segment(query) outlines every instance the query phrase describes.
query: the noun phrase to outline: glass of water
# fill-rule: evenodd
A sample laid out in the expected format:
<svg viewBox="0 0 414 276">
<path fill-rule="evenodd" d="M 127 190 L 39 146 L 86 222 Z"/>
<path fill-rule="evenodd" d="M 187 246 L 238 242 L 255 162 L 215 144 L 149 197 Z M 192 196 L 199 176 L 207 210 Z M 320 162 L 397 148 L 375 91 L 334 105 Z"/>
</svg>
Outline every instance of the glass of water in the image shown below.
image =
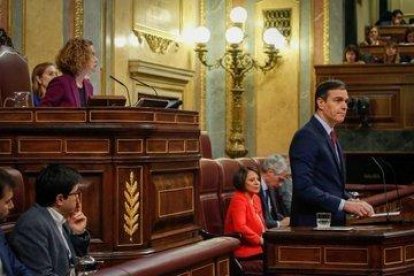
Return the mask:
<svg viewBox="0 0 414 276">
<path fill-rule="evenodd" d="M 316 214 L 316 220 L 317 228 L 329 228 L 331 223 L 331 213 L 325 212 L 321 212 Z"/>
</svg>

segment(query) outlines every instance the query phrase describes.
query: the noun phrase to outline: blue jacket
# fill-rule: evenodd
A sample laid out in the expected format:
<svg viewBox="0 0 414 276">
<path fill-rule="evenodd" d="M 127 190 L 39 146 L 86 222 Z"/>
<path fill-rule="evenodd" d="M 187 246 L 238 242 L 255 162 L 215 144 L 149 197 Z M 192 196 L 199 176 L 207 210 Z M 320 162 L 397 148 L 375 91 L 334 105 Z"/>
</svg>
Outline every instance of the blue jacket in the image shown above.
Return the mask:
<svg viewBox="0 0 414 276">
<path fill-rule="evenodd" d="M 2 264 L 4 273 L 7 275 L 14 275 L 19 276 L 32 275 L 32 273 L 17 259 L 15 255 L 11 250 L 6 240 L 4 233 L 0 229 L 0 257 Z"/>
<path fill-rule="evenodd" d="M 330 140 L 329 136 L 319 121 L 313 116 L 310 121 L 295 134 L 292 141 L 289 152 L 292 172 L 293 188 L 291 219 L 291 226 L 316 226 L 316 212 L 329 212 L 332 214 L 331 219 L 331 225 L 345 225 L 345 211 L 338 211 L 341 199 L 347 200 L 349 196 L 345 191 L 345 169 L 342 150 L 338 142 L 339 162 L 336 156 L 335 150 Z"/>
</svg>

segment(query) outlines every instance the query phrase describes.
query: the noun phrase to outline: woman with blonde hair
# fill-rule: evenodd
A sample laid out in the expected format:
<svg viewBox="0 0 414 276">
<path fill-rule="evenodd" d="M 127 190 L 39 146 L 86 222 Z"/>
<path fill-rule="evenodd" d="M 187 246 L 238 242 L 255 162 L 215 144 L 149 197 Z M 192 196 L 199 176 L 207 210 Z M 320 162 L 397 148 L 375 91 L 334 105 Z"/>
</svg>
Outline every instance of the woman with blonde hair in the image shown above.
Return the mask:
<svg viewBox="0 0 414 276">
<path fill-rule="evenodd" d="M 86 107 L 88 100 L 93 94 L 93 86 L 89 80 L 89 76 L 95 69 L 98 61 L 96 56 L 92 41 L 80 38 L 73 38 L 68 41 L 60 51 L 56 59 L 56 65 L 63 75 L 55 78 L 48 85 L 45 97 L 41 100 L 41 106 L 50 107 Z"/>
<path fill-rule="evenodd" d="M 35 66 L 32 72 L 31 79 L 32 83 L 33 101 L 34 106 L 39 106 L 42 98 L 45 96 L 47 87 L 50 81 L 58 75 L 56 67 L 53 63 L 49 62 L 44 62 Z"/>
</svg>

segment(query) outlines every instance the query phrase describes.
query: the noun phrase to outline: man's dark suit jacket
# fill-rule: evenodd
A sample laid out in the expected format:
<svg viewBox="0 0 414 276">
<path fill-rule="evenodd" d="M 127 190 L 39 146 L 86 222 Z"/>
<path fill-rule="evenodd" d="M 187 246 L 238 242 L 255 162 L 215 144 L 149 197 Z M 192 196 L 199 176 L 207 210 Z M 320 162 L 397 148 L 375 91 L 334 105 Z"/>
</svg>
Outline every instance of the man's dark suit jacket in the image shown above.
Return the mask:
<svg viewBox="0 0 414 276">
<path fill-rule="evenodd" d="M 11 250 L 5 238 L 4 232 L 0 230 L 0 258 L 5 275 L 28 276 L 33 274 L 17 259 L 15 255 Z"/>
<path fill-rule="evenodd" d="M 29 210 L 20 216 L 16 223 L 11 239 L 11 244 L 17 255 L 27 267 L 28 267 L 37 275 L 67 275 L 71 267 L 74 263 L 75 256 L 81 256 L 86 255 L 90 240 L 90 236 L 86 231 L 84 235 L 74 235 L 69 233 L 69 229 L 67 223 L 63 224 L 63 231 L 67 241 L 71 254 L 72 258 L 69 259 L 68 251 L 65 246 L 62 237 L 56 224 L 46 207 L 35 204 Z"/>
<path fill-rule="evenodd" d="M 52 79 L 48 85 L 46 93 L 44 98 L 42 99 L 41 104 L 42 107 L 81 107 L 81 101 L 78 87 L 77 86 L 75 77 L 68 74 L 62 74 L 64 75 Z M 89 80 L 85 79 L 83 83 L 85 90 L 86 104 L 88 100 L 93 94 L 93 87 Z"/>
<path fill-rule="evenodd" d="M 342 150 L 338 142 L 337 146 L 339 155 L 339 162 L 336 156 L 335 150 L 330 140 L 330 137 L 323 127 L 321 123 L 313 116 L 310 121 L 295 134 L 292 141 L 289 152 L 292 172 L 293 186 L 293 191 L 291 217 L 291 226 L 316 226 L 316 212 L 331 212 L 331 225 L 345 225 L 345 211 L 338 211 L 341 199 L 347 200 L 349 196 L 345 191 L 345 170 Z"/>
<path fill-rule="evenodd" d="M 277 222 L 281 220 L 286 216 L 287 216 L 286 212 L 284 209 L 283 205 L 283 201 L 277 190 L 268 186 L 268 196 L 270 200 L 271 209 L 270 207 L 269 209 L 269 205 L 265 203 L 265 191 L 261 188 L 259 195 L 260 195 L 262 205 L 263 215 L 265 219 L 266 225 L 267 228 L 271 228 L 279 226 Z"/>
</svg>

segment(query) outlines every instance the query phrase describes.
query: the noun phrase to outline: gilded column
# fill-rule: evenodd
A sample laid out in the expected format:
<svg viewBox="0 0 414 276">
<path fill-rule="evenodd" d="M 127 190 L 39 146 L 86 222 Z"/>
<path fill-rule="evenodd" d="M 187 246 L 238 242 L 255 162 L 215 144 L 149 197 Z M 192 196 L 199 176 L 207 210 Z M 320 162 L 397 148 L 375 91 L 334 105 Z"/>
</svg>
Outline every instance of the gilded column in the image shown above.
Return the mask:
<svg viewBox="0 0 414 276">
<path fill-rule="evenodd" d="M 82 0 L 74 0 L 74 7 L 73 14 L 74 12 L 73 21 L 74 34 L 73 34 L 75 38 L 82 38 L 83 36 L 84 20 L 83 22 L 84 12 L 84 1 Z"/>
<path fill-rule="evenodd" d="M 206 125 L 206 106 L 207 102 L 206 91 L 206 72 L 207 68 L 204 66 L 200 65 L 200 63 L 197 63 L 196 67 L 197 66 L 199 70 L 200 76 L 200 106 L 199 117 L 200 129 L 202 130 L 206 130 L 207 126 Z M 201 0 L 200 3 L 200 10 L 199 12 L 200 16 L 200 20 L 199 25 L 204 26 L 206 25 L 206 11 L 205 0 Z"/>
</svg>

